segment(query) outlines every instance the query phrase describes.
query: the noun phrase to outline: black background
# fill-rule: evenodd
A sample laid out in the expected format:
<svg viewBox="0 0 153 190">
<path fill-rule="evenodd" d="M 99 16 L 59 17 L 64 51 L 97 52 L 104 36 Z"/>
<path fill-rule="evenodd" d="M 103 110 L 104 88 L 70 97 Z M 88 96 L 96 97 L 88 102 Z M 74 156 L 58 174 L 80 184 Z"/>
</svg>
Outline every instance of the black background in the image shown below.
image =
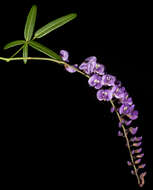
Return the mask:
<svg viewBox="0 0 153 190">
<path fill-rule="evenodd" d="M 107 103 L 101 103 L 96 100 L 96 93 L 94 89 L 88 87 L 86 78 L 77 74 L 73 74 L 66 73 L 62 67 L 58 65 L 44 62 L 29 61 L 27 67 L 21 62 L 15 62 L 8 65 L 1 61 L 0 66 L 1 96 L 1 166 L 3 169 L 1 171 L 4 181 L 5 187 L 10 186 L 20 189 L 32 187 L 50 188 L 57 189 L 62 187 L 68 189 L 85 188 L 100 189 L 106 186 L 109 190 L 113 184 L 113 188 L 138 189 L 135 177 L 131 176 L 130 171 L 126 164 L 128 158 L 128 154 L 123 139 L 117 138 L 117 120 L 115 116 L 110 114 L 110 105 Z M 106 66 L 108 72 L 118 77 L 126 87 L 133 99 L 140 114 L 138 123 L 140 131 L 144 138 L 143 143 L 148 174 L 144 188 L 151 188 L 152 162 L 152 141 L 151 135 L 152 127 L 152 114 L 153 78 L 152 74 L 151 37 L 150 14 L 149 5 L 128 3 L 124 5 L 119 3 L 108 3 L 96 1 L 83 3 L 63 1 L 31 1 L 33 0 L 19 1 L 7 1 L 1 4 L 0 13 L 1 26 L 0 35 L 0 55 L 8 57 L 15 53 L 15 48 L 6 52 L 1 48 L 8 42 L 19 39 L 23 39 L 23 33 L 25 21 L 29 10 L 33 4 L 37 4 L 38 8 L 38 14 L 36 28 L 37 29 L 52 20 L 72 12 L 78 12 L 77 19 L 38 41 L 41 42 L 58 53 L 62 49 L 67 49 L 70 53 L 71 64 L 80 63 L 87 57 L 93 55 L 97 56 L 100 62 Z M 40 56 L 42 55 L 31 49 L 30 50 L 29 56 Z"/>
</svg>

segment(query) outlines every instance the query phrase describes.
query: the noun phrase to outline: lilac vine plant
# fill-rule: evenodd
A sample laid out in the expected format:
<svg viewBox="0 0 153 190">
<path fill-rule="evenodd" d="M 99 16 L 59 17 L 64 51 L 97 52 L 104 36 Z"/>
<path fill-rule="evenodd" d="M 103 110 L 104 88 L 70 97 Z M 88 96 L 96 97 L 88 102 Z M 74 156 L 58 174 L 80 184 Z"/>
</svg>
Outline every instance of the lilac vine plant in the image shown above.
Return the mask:
<svg viewBox="0 0 153 190">
<path fill-rule="evenodd" d="M 129 160 L 126 162 L 131 169 L 131 174 L 136 176 L 139 187 L 143 187 L 145 182 L 144 178 L 146 175 L 145 169 L 146 165 L 143 161 L 144 154 L 142 150 L 142 136 L 137 135 L 138 130 L 138 126 L 136 126 L 136 121 L 138 118 L 138 112 L 135 108 L 135 104 L 124 86 L 122 86 L 121 81 L 117 80 L 116 76 L 112 76 L 111 74 L 107 73 L 104 65 L 97 62 L 97 57 L 93 56 L 86 58 L 84 62 L 79 65 L 69 65 L 69 53 L 65 50 L 61 50 L 59 55 L 50 49 L 34 40 L 36 40 L 43 37 L 58 28 L 69 22 L 77 17 L 77 14 L 73 13 L 59 18 L 51 22 L 44 26 L 39 29 L 34 33 L 34 29 L 36 20 L 37 10 L 37 6 L 33 5 L 28 15 L 24 31 L 24 36 L 25 40 L 19 40 L 8 43 L 3 49 L 8 49 L 17 46 L 21 46 L 17 52 L 16 52 L 9 58 L 0 57 L 0 60 L 7 62 L 14 61 L 19 61 L 23 60 L 26 65 L 28 60 L 33 60 L 48 61 L 56 63 L 63 65 L 68 72 L 73 73 L 77 72 L 86 77 L 88 81 L 89 86 L 95 88 L 97 92 L 97 100 L 105 102 L 105 101 L 110 102 L 111 106 L 110 112 L 115 113 L 119 121 L 118 128 L 119 126 L 118 135 L 124 138 L 129 154 Z M 29 46 L 44 54 L 49 57 L 28 57 L 28 52 Z M 22 57 L 15 57 L 21 51 L 23 52 Z"/>
</svg>

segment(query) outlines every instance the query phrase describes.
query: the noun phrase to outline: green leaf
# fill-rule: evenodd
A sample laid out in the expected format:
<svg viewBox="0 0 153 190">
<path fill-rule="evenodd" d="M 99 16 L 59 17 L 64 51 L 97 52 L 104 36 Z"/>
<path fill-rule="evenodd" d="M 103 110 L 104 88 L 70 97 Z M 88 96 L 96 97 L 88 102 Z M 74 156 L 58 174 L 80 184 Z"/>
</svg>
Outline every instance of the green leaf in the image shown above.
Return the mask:
<svg viewBox="0 0 153 190">
<path fill-rule="evenodd" d="M 9 43 L 4 46 L 5 51 L 6 50 L 13 47 L 24 44 L 26 42 L 23 40 L 16 40 L 18 41 L 14 41 Z"/>
<path fill-rule="evenodd" d="M 23 51 L 23 57 L 26 57 L 27 59 L 28 55 L 28 46 L 27 42 L 24 46 Z M 27 62 L 27 60 L 23 60 L 24 62 L 25 65 Z"/>
<path fill-rule="evenodd" d="M 57 19 L 49 23 L 43 27 L 41 28 L 37 31 L 36 32 L 34 35 L 34 38 L 40 38 L 46 35 L 56 29 L 60 27 L 69 22 L 77 17 L 77 14 L 73 13 L 72 13 Z"/>
<path fill-rule="evenodd" d="M 35 25 L 37 12 L 37 6 L 35 5 L 33 5 L 28 15 L 24 31 L 24 36 L 26 41 L 32 40 L 30 39 L 32 38 Z"/>
<path fill-rule="evenodd" d="M 60 56 L 53 51 L 41 44 L 35 41 L 30 41 L 29 44 L 31 47 L 39 51 L 52 58 L 58 60 L 62 60 Z"/>
</svg>

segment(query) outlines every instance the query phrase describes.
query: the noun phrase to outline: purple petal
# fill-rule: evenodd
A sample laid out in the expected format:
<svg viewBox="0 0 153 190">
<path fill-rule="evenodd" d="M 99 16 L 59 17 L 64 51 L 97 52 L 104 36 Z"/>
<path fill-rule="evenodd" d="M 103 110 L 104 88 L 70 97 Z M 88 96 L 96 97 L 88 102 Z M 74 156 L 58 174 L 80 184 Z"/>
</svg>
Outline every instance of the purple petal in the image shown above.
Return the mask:
<svg viewBox="0 0 153 190">
<path fill-rule="evenodd" d="M 111 107 L 110 111 L 112 114 L 115 110 L 115 108 L 113 107 Z"/>
<path fill-rule="evenodd" d="M 87 68 L 87 64 L 83 62 L 79 67 L 80 70 L 86 70 Z"/>
<path fill-rule="evenodd" d="M 124 106 L 125 105 L 122 105 L 119 109 L 120 116 L 123 112 Z"/>
<path fill-rule="evenodd" d="M 128 120 L 130 121 L 125 121 L 126 126 L 129 126 L 132 122 L 132 120 Z"/>
<path fill-rule="evenodd" d="M 101 77 L 99 75 L 95 74 L 91 76 L 88 81 L 89 85 L 96 88 L 96 89 L 100 89 L 102 86 Z"/>
<path fill-rule="evenodd" d="M 144 155 L 144 153 L 140 153 L 142 154 L 139 154 L 135 157 L 138 158 L 142 158 Z"/>
<path fill-rule="evenodd" d="M 114 86 L 115 85 L 116 77 L 108 74 L 104 75 L 103 75 L 102 79 L 103 85 L 110 86 Z"/>
<path fill-rule="evenodd" d="M 68 57 L 69 59 L 69 55 L 68 51 L 64 50 L 61 50 L 60 53 L 60 55 L 63 61 L 69 62 Z"/>
<path fill-rule="evenodd" d="M 132 169 L 131 171 L 131 174 L 134 175 L 135 175 L 135 173 Z"/>
<path fill-rule="evenodd" d="M 129 161 L 127 161 L 128 166 L 132 166 L 132 163 Z"/>
<path fill-rule="evenodd" d="M 140 153 L 142 150 L 142 148 L 138 148 L 140 149 L 136 149 L 135 152 L 136 153 Z"/>
<path fill-rule="evenodd" d="M 134 111 L 130 114 L 128 116 L 130 119 L 135 120 L 138 118 L 138 111 L 136 110 Z"/>
<path fill-rule="evenodd" d="M 134 136 L 136 137 L 133 137 L 129 140 L 132 142 L 137 142 L 142 140 L 142 136 L 138 137 Z"/>
<path fill-rule="evenodd" d="M 104 75 L 104 71 L 105 69 L 104 65 L 96 63 L 94 69 L 94 73 L 96 73 L 100 75 Z"/>
<path fill-rule="evenodd" d="M 118 127 L 121 128 L 122 127 L 122 123 L 120 122 L 119 121 Z"/>
<path fill-rule="evenodd" d="M 69 73 L 75 73 L 76 72 L 75 68 L 79 67 L 78 66 L 76 63 L 75 65 L 69 66 L 66 65 L 65 68 Z"/>
<path fill-rule="evenodd" d="M 104 101 L 102 100 L 106 101 L 110 101 L 112 98 L 112 94 L 111 90 L 99 90 L 97 93 L 97 99 L 100 101 Z"/>
<path fill-rule="evenodd" d="M 123 118 L 121 122 L 119 122 L 118 127 L 121 128 L 122 127 L 122 123 L 123 125 L 125 121 Z"/>
<path fill-rule="evenodd" d="M 141 146 L 142 142 L 138 142 L 140 143 L 133 143 L 133 146 L 137 147 Z"/>
<path fill-rule="evenodd" d="M 134 127 L 130 127 L 129 130 L 132 135 L 135 135 L 137 133 L 138 129 L 138 127 L 132 128 Z"/>
<path fill-rule="evenodd" d="M 136 141 L 141 141 L 142 140 L 142 136 L 138 137 L 136 137 Z"/>
<path fill-rule="evenodd" d="M 118 136 L 123 136 L 123 133 L 120 131 L 118 131 Z"/>
<path fill-rule="evenodd" d="M 95 56 L 91 56 L 87 58 L 86 57 L 85 62 L 97 62 L 97 58 Z"/>
<path fill-rule="evenodd" d="M 142 164 L 137 167 L 140 169 L 142 169 L 146 167 L 146 164 Z"/>
<path fill-rule="evenodd" d="M 139 164 L 141 161 L 141 159 L 137 159 L 135 162 L 135 164 Z"/>
</svg>

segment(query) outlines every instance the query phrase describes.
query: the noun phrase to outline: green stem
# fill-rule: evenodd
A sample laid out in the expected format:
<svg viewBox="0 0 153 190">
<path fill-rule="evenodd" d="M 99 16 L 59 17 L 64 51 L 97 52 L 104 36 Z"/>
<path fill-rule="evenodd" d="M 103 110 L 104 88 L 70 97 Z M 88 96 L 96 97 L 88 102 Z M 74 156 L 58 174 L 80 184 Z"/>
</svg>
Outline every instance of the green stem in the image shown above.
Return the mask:
<svg viewBox="0 0 153 190">
<path fill-rule="evenodd" d="M 21 45 L 21 48 L 10 57 L 13 58 L 24 48 L 24 44 L 22 47 Z"/>
<path fill-rule="evenodd" d="M 6 58 L 0 57 L 0 60 L 2 60 L 6 62 L 16 61 L 25 60 L 32 60 L 47 61 L 54 62 L 65 66 L 66 67 L 70 67 L 76 70 L 76 72 L 77 72 L 87 77 L 88 78 L 90 77 L 87 75 L 86 74 L 75 67 L 71 65 L 70 65 L 67 63 L 63 61 L 58 60 L 50 58 L 38 57 L 26 57 L 28 58 L 24 57 L 20 57 L 12 58 L 14 57 L 8 58 Z"/>
</svg>

